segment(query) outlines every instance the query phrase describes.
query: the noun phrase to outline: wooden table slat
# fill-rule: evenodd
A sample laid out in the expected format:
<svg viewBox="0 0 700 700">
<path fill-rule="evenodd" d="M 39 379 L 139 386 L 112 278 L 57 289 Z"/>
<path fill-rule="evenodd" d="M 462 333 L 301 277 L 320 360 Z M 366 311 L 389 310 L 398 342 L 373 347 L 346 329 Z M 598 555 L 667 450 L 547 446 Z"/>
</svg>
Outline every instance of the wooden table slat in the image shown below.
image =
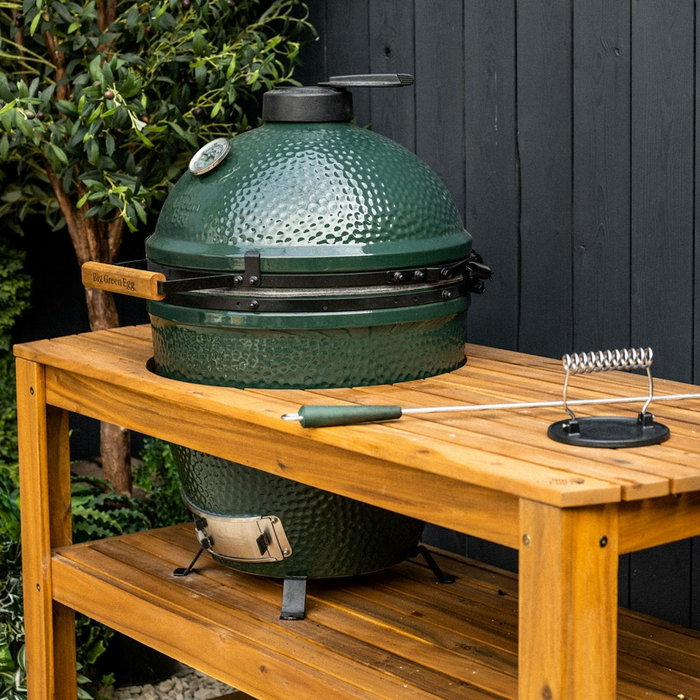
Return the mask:
<svg viewBox="0 0 700 700">
<path fill-rule="evenodd" d="M 187 619 L 173 628 L 172 644 L 158 645 L 176 658 L 198 656 L 199 667 L 223 681 L 236 684 L 254 697 L 281 698 L 312 699 L 324 697 L 392 700 L 396 698 L 464 700 L 516 699 L 517 580 L 513 575 L 452 555 L 436 554 L 443 568 L 459 576 L 454 587 L 434 584 L 423 564 L 408 561 L 379 574 L 334 581 L 309 581 L 308 619 L 301 623 L 278 621 L 281 586 L 278 581 L 240 574 L 205 558 L 198 567 L 199 573 L 185 579 L 173 579 L 169 572 L 190 557 L 198 545 L 189 525 L 175 527 L 60 549 L 54 555 L 55 596 L 79 610 L 120 627 L 114 609 L 127 602 L 133 610 L 144 610 L 139 633 L 127 624 L 125 630 L 149 641 L 148 628 L 169 625 L 173 611 Z M 618 698 L 659 700 L 685 693 L 688 698 L 700 695 L 700 634 L 620 609 Z M 92 590 L 77 595 L 67 590 L 89 577 Z M 186 655 L 182 643 L 184 630 L 198 631 L 199 637 L 190 638 Z"/>
</svg>

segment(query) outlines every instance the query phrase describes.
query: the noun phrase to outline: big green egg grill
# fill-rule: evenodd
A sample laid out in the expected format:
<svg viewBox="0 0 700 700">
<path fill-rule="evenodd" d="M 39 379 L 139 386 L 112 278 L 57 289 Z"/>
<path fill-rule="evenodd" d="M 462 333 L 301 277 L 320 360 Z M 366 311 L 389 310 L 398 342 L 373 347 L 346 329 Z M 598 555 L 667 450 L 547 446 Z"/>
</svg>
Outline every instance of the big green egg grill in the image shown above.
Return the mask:
<svg viewBox="0 0 700 700">
<path fill-rule="evenodd" d="M 409 75 L 335 77 L 319 86 L 277 88 L 263 95 L 263 125 L 230 139 L 218 139 L 199 150 L 167 199 L 146 248 L 148 270 L 163 274 L 158 300 L 149 301 L 156 373 L 169 379 L 217 386 L 283 389 L 345 387 L 410 381 L 451 371 L 463 365 L 466 316 L 471 292 L 480 292 L 490 272 L 471 249 L 471 239 L 445 186 L 428 166 L 401 145 L 352 123 L 352 97 L 347 87 L 387 87 L 413 83 Z M 242 572 L 285 578 L 285 597 L 293 597 L 292 581 L 354 575 L 382 569 L 415 555 L 423 522 L 245 466 L 245 454 L 239 464 L 176 445 L 172 446 L 187 505 L 193 515 L 199 542 L 219 562 Z M 287 617 L 294 617 L 295 602 L 286 602 Z"/>
</svg>

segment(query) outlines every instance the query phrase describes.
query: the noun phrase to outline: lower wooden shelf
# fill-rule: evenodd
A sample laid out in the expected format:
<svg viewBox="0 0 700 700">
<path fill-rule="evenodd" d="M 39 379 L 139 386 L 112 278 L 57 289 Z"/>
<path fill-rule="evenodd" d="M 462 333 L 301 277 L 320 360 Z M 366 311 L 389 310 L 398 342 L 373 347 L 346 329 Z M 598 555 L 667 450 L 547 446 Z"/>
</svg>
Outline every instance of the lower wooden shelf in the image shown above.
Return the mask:
<svg viewBox="0 0 700 700">
<path fill-rule="evenodd" d="M 258 698 L 286 700 L 371 698 L 420 700 L 517 698 L 517 576 L 476 562 L 439 552 L 437 558 L 444 570 L 459 577 L 453 585 L 437 585 L 429 569 L 417 560 L 405 562 L 389 570 L 360 577 L 309 582 L 306 621 L 280 621 L 281 581 L 241 574 L 202 557 L 193 576 L 173 578 L 173 568 L 186 565 L 198 547 L 190 526 L 178 526 L 57 549 L 52 556 L 53 596 L 59 602 L 100 621 Z M 700 698 L 700 634 L 621 609 L 619 620 L 618 697 L 639 699 Z"/>
</svg>

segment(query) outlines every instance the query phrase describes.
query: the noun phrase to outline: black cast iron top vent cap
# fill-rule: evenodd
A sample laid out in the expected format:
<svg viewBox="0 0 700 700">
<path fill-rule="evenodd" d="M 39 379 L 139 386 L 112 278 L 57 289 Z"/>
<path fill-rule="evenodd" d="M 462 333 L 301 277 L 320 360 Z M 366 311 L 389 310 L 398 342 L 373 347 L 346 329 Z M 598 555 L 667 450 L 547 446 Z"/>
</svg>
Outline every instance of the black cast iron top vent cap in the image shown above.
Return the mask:
<svg viewBox="0 0 700 700">
<path fill-rule="evenodd" d="M 264 94 L 263 99 L 263 121 L 270 122 L 343 122 L 351 121 L 353 117 L 352 96 L 346 88 L 373 87 L 400 87 L 412 85 L 414 81 L 413 76 L 406 74 L 375 74 L 365 75 L 332 76 L 328 81 L 319 83 L 318 86 L 278 87 Z"/>
</svg>

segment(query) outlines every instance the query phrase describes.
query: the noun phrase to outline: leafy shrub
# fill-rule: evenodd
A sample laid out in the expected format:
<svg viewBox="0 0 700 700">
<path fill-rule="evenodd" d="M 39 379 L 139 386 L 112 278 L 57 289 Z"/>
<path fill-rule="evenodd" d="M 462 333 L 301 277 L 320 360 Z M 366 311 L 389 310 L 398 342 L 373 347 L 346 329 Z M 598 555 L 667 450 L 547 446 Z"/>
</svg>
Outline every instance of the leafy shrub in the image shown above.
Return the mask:
<svg viewBox="0 0 700 700">
<path fill-rule="evenodd" d="M 73 541 L 77 543 L 140 531 L 151 528 L 151 523 L 148 518 L 142 511 L 141 503 L 135 499 L 115 492 L 109 483 L 99 478 L 79 476 L 73 478 L 71 500 L 73 520 Z"/>
<path fill-rule="evenodd" d="M 187 521 L 189 516 L 181 497 L 181 485 L 169 444 L 152 438 L 146 438 L 144 448 L 141 454 L 142 464 L 136 471 L 135 484 L 146 491 L 147 495 L 143 503 L 144 512 L 148 517 L 154 527 L 162 527 Z"/>
<path fill-rule="evenodd" d="M 20 532 L 18 490 L 11 471 L 6 467 L 0 464 L 0 700 L 21 700 L 26 697 L 26 679 L 24 663 L 24 630 L 23 619 Z"/>
<path fill-rule="evenodd" d="M 135 228 L 146 221 L 147 211 L 166 196 L 170 185 L 186 169 L 190 153 L 214 138 L 242 132 L 259 111 L 258 98 L 262 91 L 290 78 L 299 55 L 300 40 L 312 36 L 305 6 L 298 0 L 159 0 L 149 3 L 126 0 L 98 3 L 86 0 L 7 0 L 0 5 L 0 34 L 4 39 L 0 56 L 0 98 L 5 104 L 0 109 L 0 160 L 12 168 L 13 175 L 0 204 L 0 216 L 16 215 L 6 223 L 13 225 L 31 211 L 43 214 L 54 227 L 75 225 L 76 233 L 91 219 Z M 89 235 L 102 236 L 99 227 Z"/>
<path fill-rule="evenodd" d="M 0 700 L 19 700 L 25 697 L 24 636 L 22 593 L 20 533 L 20 516 L 16 475 L 17 445 L 14 360 L 10 351 L 12 329 L 17 319 L 28 306 L 31 282 L 22 268 L 25 253 L 0 237 L 0 357 Z"/>
</svg>

